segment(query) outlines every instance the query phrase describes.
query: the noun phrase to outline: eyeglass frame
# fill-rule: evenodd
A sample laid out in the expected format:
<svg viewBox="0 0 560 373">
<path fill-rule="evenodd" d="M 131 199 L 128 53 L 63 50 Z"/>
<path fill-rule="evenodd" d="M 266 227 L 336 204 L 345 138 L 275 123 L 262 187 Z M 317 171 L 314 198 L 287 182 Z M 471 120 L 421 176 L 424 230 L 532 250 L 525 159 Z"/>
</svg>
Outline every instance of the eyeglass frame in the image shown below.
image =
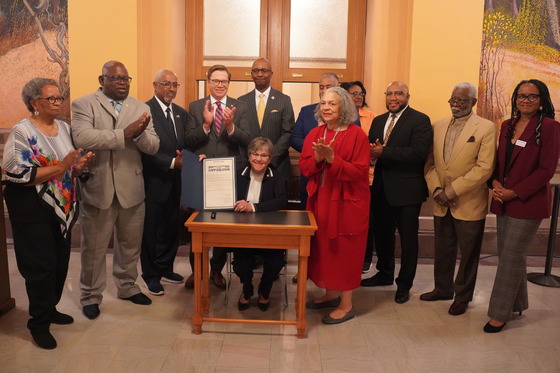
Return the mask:
<svg viewBox="0 0 560 373">
<path fill-rule="evenodd" d="M 165 87 L 166 88 L 171 88 L 169 87 L 178 88 L 180 87 L 180 83 L 173 83 L 168 81 L 165 81 L 161 82 L 155 82 L 153 83 L 159 84 Z"/>
<path fill-rule="evenodd" d="M 450 104 L 456 103 L 460 105 L 464 105 L 472 100 L 472 98 L 470 97 L 466 99 L 462 99 L 457 97 L 453 97 L 453 95 L 447 102 Z"/>
<path fill-rule="evenodd" d="M 262 160 L 266 160 L 272 157 L 271 156 L 270 154 L 261 154 L 252 152 L 250 155 L 258 159 L 259 158 L 264 159 Z"/>
<path fill-rule="evenodd" d="M 255 69 L 251 69 L 251 73 L 258 74 L 259 72 L 263 74 L 269 73 L 273 71 L 271 69 L 261 68 L 253 68 Z"/>
<path fill-rule="evenodd" d="M 224 87 L 229 85 L 230 81 L 231 80 L 223 80 L 213 79 L 209 79 L 207 80 L 216 86 L 220 86 L 219 85 L 225 86 Z"/>
<path fill-rule="evenodd" d="M 40 100 L 47 100 L 49 104 L 53 105 L 54 104 L 58 101 L 61 105 L 64 102 L 65 98 L 66 97 L 60 96 L 51 96 L 47 97 L 39 97 L 35 99 Z"/>
<path fill-rule="evenodd" d="M 521 102 L 528 101 L 526 102 L 531 102 L 531 103 L 536 101 L 542 96 L 539 94 L 531 94 L 527 95 L 521 94 L 516 94 L 515 99 L 516 101 Z"/>
<path fill-rule="evenodd" d="M 124 84 L 131 84 L 132 78 L 133 77 L 120 77 L 109 75 L 102 74 L 101 76 L 108 79 L 109 81 L 114 82 L 118 82 Z"/>
<path fill-rule="evenodd" d="M 353 92 L 351 93 L 349 92 L 352 96 L 357 97 L 365 97 L 366 94 L 363 92 Z"/>
</svg>

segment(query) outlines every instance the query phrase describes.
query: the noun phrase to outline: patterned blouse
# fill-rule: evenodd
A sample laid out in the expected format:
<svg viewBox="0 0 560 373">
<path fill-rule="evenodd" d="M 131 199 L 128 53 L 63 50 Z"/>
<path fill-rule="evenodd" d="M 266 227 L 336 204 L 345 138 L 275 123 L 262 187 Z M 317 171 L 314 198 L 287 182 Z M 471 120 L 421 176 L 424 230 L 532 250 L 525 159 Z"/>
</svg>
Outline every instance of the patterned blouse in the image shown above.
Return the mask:
<svg viewBox="0 0 560 373">
<path fill-rule="evenodd" d="M 34 181 L 37 167 L 52 166 L 60 163 L 67 154 L 74 149 L 71 138 L 69 125 L 63 121 L 55 120 L 58 127 L 58 132 L 56 136 L 46 136 L 37 129 L 29 119 L 24 119 L 14 126 L 5 145 L 3 163 L 3 172 L 2 179 L 3 183 L 10 183 L 24 185 Z M 72 167 L 61 176 L 52 178 L 40 184 L 26 187 L 35 187 L 42 204 L 54 211 L 60 224 L 61 230 L 65 237 L 70 230 L 76 218 L 76 193 L 72 178 Z"/>
</svg>

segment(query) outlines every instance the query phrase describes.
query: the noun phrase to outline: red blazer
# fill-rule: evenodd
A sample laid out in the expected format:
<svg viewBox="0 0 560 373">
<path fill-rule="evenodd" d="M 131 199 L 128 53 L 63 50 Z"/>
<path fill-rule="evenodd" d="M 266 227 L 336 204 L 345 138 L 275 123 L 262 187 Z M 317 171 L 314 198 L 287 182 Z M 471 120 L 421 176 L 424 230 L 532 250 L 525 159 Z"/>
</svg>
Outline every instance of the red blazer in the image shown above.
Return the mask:
<svg viewBox="0 0 560 373">
<path fill-rule="evenodd" d="M 504 214 L 516 218 L 548 218 L 551 214 L 551 190 L 549 182 L 555 172 L 559 157 L 560 149 L 560 123 L 550 118 L 543 118 L 541 130 L 541 146 L 537 145 L 535 141 L 535 130 L 538 120 L 538 116 L 534 116 L 530 121 L 518 141 L 526 142 L 524 146 L 515 145 L 511 158 L 509 170 L 505 170 L 506 145 L 509 140 L 506 138 L 508 121 L 503 122 L 499 138 L 497 164 L 492 179 L 498 180 L 507 188 L 513 190 L 518 197 L 504 204 L 492 200 L 491 211 L 497 215 Z M 505 183 L 503 177 L 507 175 Z"/>
</svg>

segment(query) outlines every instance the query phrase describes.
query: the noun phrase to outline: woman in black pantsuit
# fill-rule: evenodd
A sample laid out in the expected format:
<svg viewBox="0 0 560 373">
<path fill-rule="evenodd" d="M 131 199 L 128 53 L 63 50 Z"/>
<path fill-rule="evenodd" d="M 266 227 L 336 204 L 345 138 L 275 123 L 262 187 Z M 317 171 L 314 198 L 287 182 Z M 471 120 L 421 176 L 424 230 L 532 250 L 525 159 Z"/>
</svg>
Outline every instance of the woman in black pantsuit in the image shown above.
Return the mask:
<svg viewBox="0 0 560 373">
<path fill-rule="evenodd" d="M 90 153 L 80 158 L 81 149 L 74 150 L 70 135 L 70 127 L 65 122 L 55 119 L 59 114 L 64 97 L 60 96 L 58 84 L 52 79 L 34 78 L 25 85 L 22 92 L 22 99 L 32 115 L 15 124 L 5 145 L 3 163 L 3 182 L 6 186 L 4 194 L 12 228 L 17 266 L 25 281 L 29 302 L 29 313 L 31 317 L 27 325 L 36 344 L 41 348 L 52 349 L 58 345 L 50 332 L 50 324 L 69 324 L 73 322 L 73 317 L 57 311 L 56 307 L 61 297 L 67 273 L 70 253 L 70 231 L 77 217 L 77 205 L 74 184 L 74 179 L 94 156 Z"/>
<path fill-rule="evenodd" d="M 250 166 L 245 167 L 237 180 L 237 192 L 238 200 L 235 206 L 235 211 L 242 212 L 260 212 L 273 211 L 286 208 L 287 202 L 284 180 L 269 168 L 270 160 L 274 150 L 273 144 L 269 139 L 258 137 L 251 141 L 248 147 L 248 155 Z M 242 311 L 248 309 L 254 290 L 252 282 L 253 272 L 255 265 L 255 256 L 259 255 L 264 258 L 263 271 L 258 289 L 258 306 L 260 310 L 265 311 L 269 308 L 270 303 L 269 296 L 274 281 L 285 264 L 284 250 L 256 249 L 233 249 L 234 255 L 233 268 L 243 285 L 243 291 L 238 302 L 238 309 Z"/>
</svg>

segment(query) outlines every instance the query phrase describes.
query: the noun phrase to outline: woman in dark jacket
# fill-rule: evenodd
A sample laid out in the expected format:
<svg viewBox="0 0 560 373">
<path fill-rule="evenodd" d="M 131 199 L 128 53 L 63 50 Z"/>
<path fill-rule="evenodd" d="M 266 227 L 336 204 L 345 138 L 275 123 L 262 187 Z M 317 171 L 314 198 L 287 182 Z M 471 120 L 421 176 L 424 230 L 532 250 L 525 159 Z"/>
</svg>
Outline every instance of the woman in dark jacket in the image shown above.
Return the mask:
<svg viewBox="0 0 560 373">
<path fill-rule="evenodd" d="M 245 167 L 237 180 L 237 192 L 238 200 L 235 205 L 235 212 L 260 212 L 273 211 L 286 208 L 287 200 L 285 189 L 285 183 L 281 176 L 276 174 L 269 166 L 274 147 L 269 139 L 258 137 L 251 141 L 248 147 L 249 166 Z M 264 258 L 262 277 L 258 289 L 258 306 L 261 311 L 268 310 L 270 303 L 269 296 L 274 281 L 285 264 L 284 255 L 284 250 L 260 249 L 242 248 L 244 249 L 234 249 L 234 256 L 233 267 L 234 271 L 240 279 L 243 286 L 243 291 L 238 302 L 238 309 L 242 311 L 249 308 L 254 289 L 252 282 L 256 254 Z"/>
</svg>

